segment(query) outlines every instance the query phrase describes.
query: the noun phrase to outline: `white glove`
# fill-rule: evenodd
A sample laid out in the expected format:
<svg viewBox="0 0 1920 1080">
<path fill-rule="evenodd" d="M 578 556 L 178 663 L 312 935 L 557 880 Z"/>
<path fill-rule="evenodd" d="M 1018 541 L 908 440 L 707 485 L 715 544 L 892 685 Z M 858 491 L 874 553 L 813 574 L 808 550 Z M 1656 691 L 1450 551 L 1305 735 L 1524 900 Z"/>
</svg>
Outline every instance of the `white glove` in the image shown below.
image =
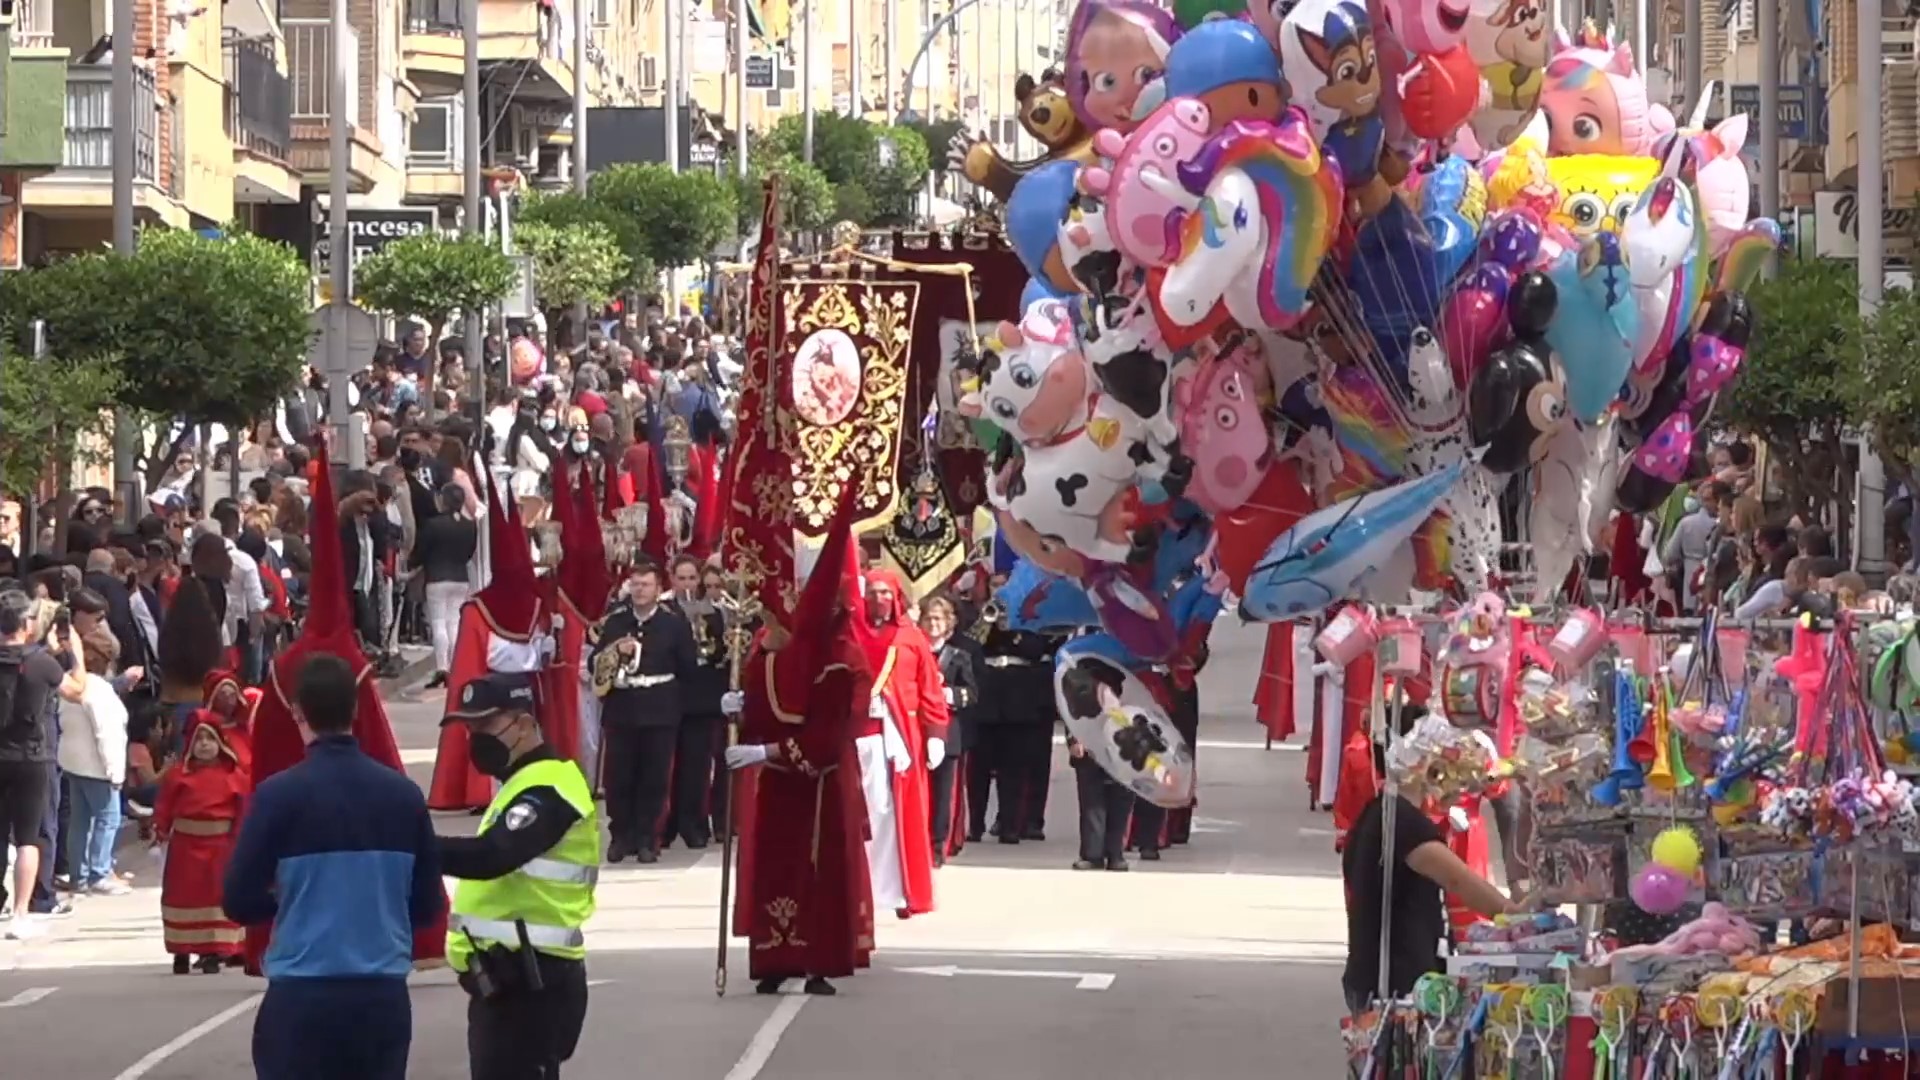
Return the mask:
<svg viewBox="0 0 1920 1080">
<path fill-rule="evenodd" d="M 946 750 L 944 740 L 936 737 L 929 737 L 926 744 L 927 754 L 927 765 L 930 770 L 939 768 L 946 757 Z"/>
<path fill-rule="evenodd" d="M 880 695 L 876 694 L 870 699 L 869 718 L 880 719 L 885 719 L 887 715 L 885 701 Z"/>
<path fill-rule="evenodd" d="M 770 757 L 766 745 L 756 744 L 741 744 L 726 748 L 724 755 L 725 763 L 730 770 L 736 770 L 764 762 Z"/>
<path fill-rule="evenodd" d="M 884 752 L 896 773 L 903 773 L 912 767 L 912 760 L 906 744 L 891 722 L 884 722 L 882 735 Z"/>
<path fill-rule="evenodd" d="M 955 701 L 955 694 L 953 688 L 949 687 L 944 690 L 946 703 L 951 707 Z"/>
<path fill-rule="evenodd" d="M 739 691 L 728 691 L 721 697 L 721 708 L 723 713 L 730 717 L 738 717 L 744 710 L 744 694 Z"/>
</svg>

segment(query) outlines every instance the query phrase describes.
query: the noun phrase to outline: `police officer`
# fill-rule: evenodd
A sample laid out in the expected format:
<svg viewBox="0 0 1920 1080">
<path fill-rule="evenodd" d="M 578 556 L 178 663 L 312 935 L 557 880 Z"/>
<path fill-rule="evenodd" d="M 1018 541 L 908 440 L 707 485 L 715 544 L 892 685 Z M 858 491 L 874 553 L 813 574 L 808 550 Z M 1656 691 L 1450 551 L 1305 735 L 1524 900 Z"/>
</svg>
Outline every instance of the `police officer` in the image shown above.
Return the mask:
<svg viewBox="0 0 1920 1080">
<path fill-rule="evenodd" d="M 442 723 L 466 723 L 474 765 L 501 784 L 474 837 L 440 837 L 443 873 L 460 880 L 452 901 L 446 956 L 469 994 L 468 1045 L 472 1080 L 544 1080 L 558 1076 L 561 1063 L 573 1055 L 586 1017 L 588 996 L 583 926 L 594 910 L 599 857 L 597 816 L 589 784 L 576 764 L 561 758 L 545 743 L 534 714 L 534 684 L 527 674 L 488 673 L 467 683 Z"/>
</svg>

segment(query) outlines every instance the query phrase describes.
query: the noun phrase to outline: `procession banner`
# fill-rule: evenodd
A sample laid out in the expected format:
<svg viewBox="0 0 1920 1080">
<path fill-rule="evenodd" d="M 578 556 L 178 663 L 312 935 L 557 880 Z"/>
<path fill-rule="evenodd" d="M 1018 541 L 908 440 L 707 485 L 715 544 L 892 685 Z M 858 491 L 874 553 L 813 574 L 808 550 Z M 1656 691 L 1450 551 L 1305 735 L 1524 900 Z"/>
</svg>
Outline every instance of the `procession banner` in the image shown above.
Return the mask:
<svg viewBox="0 0 1920 1080">
<path fill-rule="evenodd" d="M 818 538 L 826 534 L 845 485 L 857 486 L 856 529 L 869 529 L 888 522 L 899 500 L 898 470 L 904 431 L 919 429 L 906 422 L 908 361 L 922 289 L 918 281 L 894 279 L 890 272 L 838 277 L 817 268 L 805 268 L 781 281 L 780 315 L 782 331 L 774 347 L 773 379 L 778 391 L 775 422 L 778 452 L 788 461 L 790 482 L 785 489 L 756 493 L 753 509 L 764 520 L 788 524 L 803 537 Z"/>
<path fill-rule="evenodd" d="M 727 509 L 719 546 L 723 568 L 757 596 L 763 619 L 789 628 L 798 600 L 792 533 L 782 504 L 791 499 L 792 464 L 786 454 L 780 419 L 791 409 L 788 384 L 780 378 L 776 356 L 784 347 L 777 180 L 765 180 L 763 223 L 749 287 L 745 369 L 736 406 L 737 441 L 730 456 L 726 481 Z"/>
<path fill-rule="evenodd" d="M 965 562 L 966 542 L 932 462 L 925 461 L 906 491 L 906 495 L 881 538 L 884 564 L 900 576 L 909 601 L 917 602 L 940 588 Z"/>
</svg>

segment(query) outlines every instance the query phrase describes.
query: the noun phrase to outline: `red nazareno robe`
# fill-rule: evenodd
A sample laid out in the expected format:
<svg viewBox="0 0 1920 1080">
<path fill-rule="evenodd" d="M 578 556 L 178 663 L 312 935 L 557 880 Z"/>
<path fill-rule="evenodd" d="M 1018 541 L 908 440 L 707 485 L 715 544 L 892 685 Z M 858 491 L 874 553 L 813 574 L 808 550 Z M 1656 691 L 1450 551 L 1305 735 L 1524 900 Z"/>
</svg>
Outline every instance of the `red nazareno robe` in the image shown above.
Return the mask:
<svg viewBox="0 0 1920 1080">
<path fill-rule="evenodd" d="M 252 784 L 233 747 L 223 737 L 220 755 L 208 763 L 185 759 L 168 770 L 161 780 L 154 821 L 155 834 L 168 844 L 162 873 L 161 910 L 165 948 L 171 954 L 237 956 L 243 952 L 246 931 L 226 917 L 222 908 L 223 878 L 236 840 L 245 797 Z M 205 725 L 220 734 L 220 726 L 204 711 L 188 731 L 187 744 L 190 748 L 195 731 Z"/>
<path fill-rule="evenodd" d="M 927 766 L 926 741 L 931 738 L 946 739 L 950 716 L 938 662 L 924 634 L 906 616 L 900 582 L 888 571 L 871 571 L 868 576 L 869 583 L 883 583 L 893 590 L 893 612 L 875 631 L 869 657 L 875 693 L 882 695 L 914 764 L 907 770 L 890 774 L 907 909 L 900 916 L 932 912 L 934 904 L 930 811 L 931 785 Z"/>
<path fill-rule="evenodd" d="M 844 977 L 866 965 L 873 946 L 873 916 L 865 851 L 866 812 L 852 736 L 852 721 L 865 714 L 873 685 L 856 647 L 831 657 L 807 690 L 804 716 L 784 710 L 775 683 L 793 687 L 797 674 L 780 669 L 783 652 L 754 651 L 743 668 L 742 743 L 770 745 L 774 754 L 737 793 L 751 789 L 752 812 L 742 833 L 735 927 L 749 938 L 750 978 Z"/>
</svg>

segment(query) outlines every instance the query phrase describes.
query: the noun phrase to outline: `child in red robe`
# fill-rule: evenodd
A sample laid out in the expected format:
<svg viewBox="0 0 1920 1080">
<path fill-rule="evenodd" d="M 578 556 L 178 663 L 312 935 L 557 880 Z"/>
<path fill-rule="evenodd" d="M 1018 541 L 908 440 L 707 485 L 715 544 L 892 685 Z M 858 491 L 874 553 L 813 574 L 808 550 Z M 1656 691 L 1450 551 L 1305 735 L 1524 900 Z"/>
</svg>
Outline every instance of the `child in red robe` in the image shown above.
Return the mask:
<svg viewBox="0 0 1920 1080">
<path fill-rule="evenodd" d="M 218 974 L 225 958 L 243 954 L 244 929 L 227 919 L 222 909 L 222 885 L 250 782 L 232 745 L 225 740 L 222 727 L 202 711 L 191 721 L 185 757 L 163 775 L 154 820 L 156 842 L 166 844 L 161 897 L 165 947 L 173 956 L 174 974 L 187 974 L 193 954 L 199 955 L 199 971 Z"/>
<path fill-rule="evenodd" d="M 231 670 L 215 670 L 207 675 L 203 684 L 204 693 L 201 714 L 219 727 L 222 740 L 232 749 L 242 773 L 250 777 L 252 760 L 250 725 L 253 702 L 261 696 L 257 689 L 243 689 L 237 676 Z"/>
</svg>

